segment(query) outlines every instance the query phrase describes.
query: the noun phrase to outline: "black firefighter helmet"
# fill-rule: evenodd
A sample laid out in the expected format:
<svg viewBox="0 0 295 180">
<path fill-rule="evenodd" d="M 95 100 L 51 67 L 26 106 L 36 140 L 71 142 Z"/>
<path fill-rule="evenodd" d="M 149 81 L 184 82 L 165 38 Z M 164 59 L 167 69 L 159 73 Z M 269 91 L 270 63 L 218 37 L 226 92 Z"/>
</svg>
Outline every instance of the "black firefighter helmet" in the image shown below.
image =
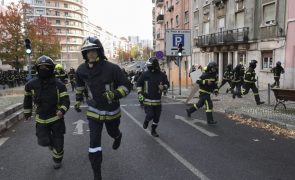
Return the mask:
<svg viewBox="0 0 295 180">
<path fill-rule="evenodd" d="M 152 57 L 147 60 L 146 65 L 149 71 L 153 72 L 156 71 L 160 71 L 160 67 L 158 59 L 156 57 Z"/>
<path fill-rule="evenodd" d="M 250 67 L 254 69 L 256 68 L 257 60 L 251 60 L 249 64 L 249 68 Z"/>
<path fill-rule="evenodd" d="M 218 71 L 217 63 L 215 62 L 209 62 L 207 66 L 207 72 L 212 73 L 217 73 Z"/>
<path fill-rule="evenodd" d="M 105 56 L 104 52 L 104 48 L 103 48 L 102 44 L 98 38 L 94 36 L 89 36 L 85 38 L 83 43 L 82 46 L 81 50 L 83 58 L 86 62 L 88 62 L 87 53 L 88 51 L 95 50 L 97 51 L 99 59 L 108 59 Z"/>
<path fill-rule="evenodd" d="M 54 71 L 55 65 L 53 61 L 50 57 L 43 55 L 42 56 L 38 58 L 35 64 L 36 69 L 38 73 L 38 76 L 41 78 L 46 78 L 50 77 L 54 75 Z M 47 66 L 46 71 L 44 71 L 44 69 L 39 68 L 42 66 Z"/>
</svg>

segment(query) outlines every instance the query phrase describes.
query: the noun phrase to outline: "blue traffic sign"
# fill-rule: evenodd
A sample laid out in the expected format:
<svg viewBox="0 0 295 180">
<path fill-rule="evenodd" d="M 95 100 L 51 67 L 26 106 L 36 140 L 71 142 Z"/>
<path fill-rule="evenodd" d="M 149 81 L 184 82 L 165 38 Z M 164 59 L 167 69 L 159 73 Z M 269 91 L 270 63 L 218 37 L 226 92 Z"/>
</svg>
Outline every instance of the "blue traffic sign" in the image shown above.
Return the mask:
<svg viewBox="0 0 295 180">
<path fill-rule="evenodd" d="M 173 47 L 177 47 L 180 43 L 184 45 L 186 43 L 184 41 L 185 37 L 184 39 L 184 34 L 173 34 L 173 38 L 172 36 L 173 40 Z"/>
<path fill-rule="evenodd" d="M 156 54 L 155 54 L 157 59 L 162 59 L 164 55 L 165 54 L 161 51 L 157 51 Z"/>
</svg>

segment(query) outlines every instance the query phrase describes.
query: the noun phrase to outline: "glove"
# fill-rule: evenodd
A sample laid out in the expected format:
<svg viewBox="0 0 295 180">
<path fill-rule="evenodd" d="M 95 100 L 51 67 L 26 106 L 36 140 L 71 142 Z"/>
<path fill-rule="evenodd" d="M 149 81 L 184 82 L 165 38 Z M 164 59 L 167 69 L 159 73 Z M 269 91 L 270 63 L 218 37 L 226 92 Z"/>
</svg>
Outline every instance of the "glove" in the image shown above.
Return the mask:
<svg viewBox="0 0 295 180">
<path fill-rule="evenodd" d="M 81 102 L 79 101 L 77 101 L 74 106 L 74 107 L 77 112 L 81 112 L 80 105 L 81 107 Z"/>
<path fill-rule="evenodd" d="M 26 120 L 30 120 L 30 119 L 32 115 L 31 113 L 25 113 L 24 116 Z"/>
<path fill-rule="evenodd" d="M 107 102 L 113 102 L 111 101 L 115 100 L 116 95 L 115 94 L 113 91 L 108 90 L 102 95 L 109 101 Z"/>
<path fill-rule="evenodd" d="M 143 103 L 144 99 L 145 99 L 143 95 L 141 94 L 139 94 L 138 97 L 139 102 L 142 103 Z"/>
</svg>

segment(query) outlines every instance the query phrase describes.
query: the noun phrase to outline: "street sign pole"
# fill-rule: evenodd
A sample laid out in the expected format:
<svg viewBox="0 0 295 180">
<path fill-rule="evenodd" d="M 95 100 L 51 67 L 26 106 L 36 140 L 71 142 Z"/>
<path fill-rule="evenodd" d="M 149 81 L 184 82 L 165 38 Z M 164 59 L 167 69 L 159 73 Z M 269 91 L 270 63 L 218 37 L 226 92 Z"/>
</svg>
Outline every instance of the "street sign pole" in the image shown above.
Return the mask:
<svg viewBox="0 0 295 180">
<path fill-rule="evenodd" d="M 181 60 L 182 56 L 178 56 L 178 60 L 179 70 L 179 95 L 181 95 Z"/>
<path fill-rule="evenodd" d="M 28 68 L 29 73 L 27 78 L 28 80 L 32 79 L 32 75 L 31 70 L 32 69 L 31 62 L 30 54 L 27 54 L 27 59 L 29 67 Z"/>
</svg>

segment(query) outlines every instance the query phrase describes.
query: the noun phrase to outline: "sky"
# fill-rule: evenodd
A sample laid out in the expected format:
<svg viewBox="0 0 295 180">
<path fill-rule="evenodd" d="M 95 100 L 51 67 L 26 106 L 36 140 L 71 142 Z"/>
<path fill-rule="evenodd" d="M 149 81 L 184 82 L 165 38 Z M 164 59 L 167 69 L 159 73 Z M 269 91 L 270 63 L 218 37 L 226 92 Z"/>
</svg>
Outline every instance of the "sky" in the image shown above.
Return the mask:
<svg viewBox="0 0 295 180">
<path fill-rule="evenodd" d="M 152 0 L 88 0 L 88 15 L 91 22 L 103 28 L 117 36 L 121 37 L 122 36 L 127 38 L 129 36 L 138 36 L 142 39 L 147 39 L 152 40 Z M 5 4 L 13 1 L 16 2 L 19 0 L 5 0 Z"/>
</svg>

